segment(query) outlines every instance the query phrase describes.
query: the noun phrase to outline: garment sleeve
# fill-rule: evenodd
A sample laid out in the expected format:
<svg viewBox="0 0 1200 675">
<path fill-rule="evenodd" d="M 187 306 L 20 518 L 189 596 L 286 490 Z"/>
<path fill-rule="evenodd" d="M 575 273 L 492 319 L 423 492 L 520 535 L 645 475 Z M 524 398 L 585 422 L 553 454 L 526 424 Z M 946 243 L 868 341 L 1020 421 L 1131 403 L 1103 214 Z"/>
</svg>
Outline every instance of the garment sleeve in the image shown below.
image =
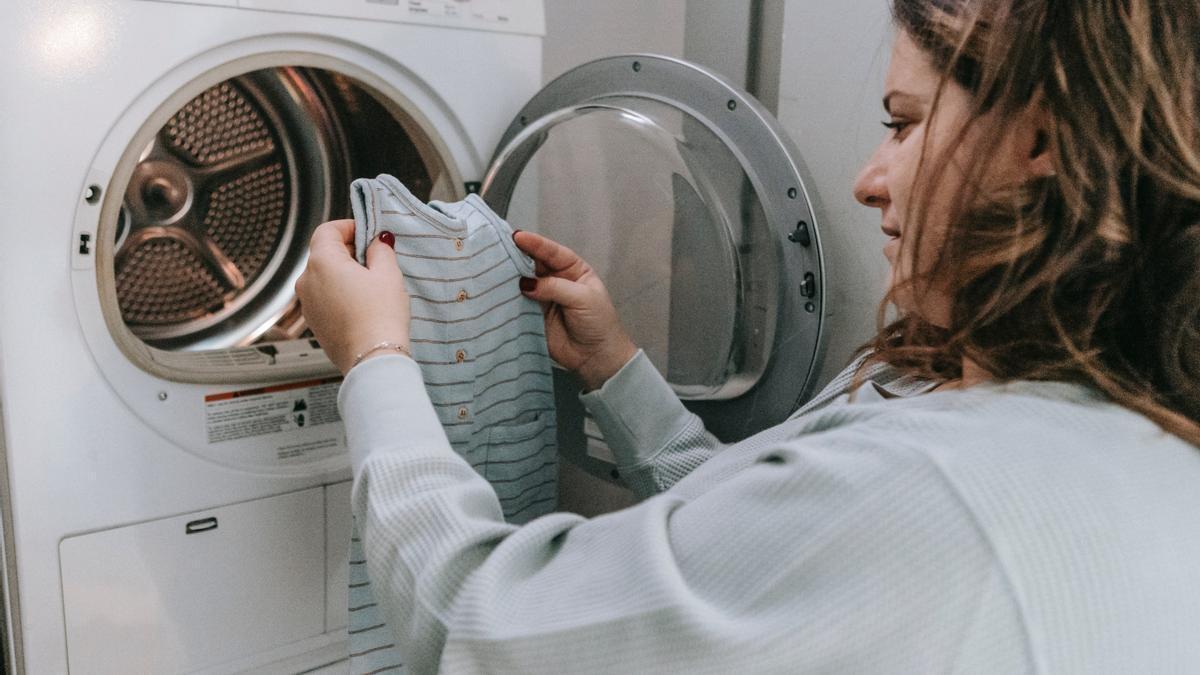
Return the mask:
<svg viewBox="0 0 1200 675">
<path fill-rule="evenodd" d="M 639 352 L 599 389 L 580 396 L 581 401 L 594 418 L 606 443 L 614 453 L 620 475 L 627 485 L 643 498 L 667 489 L 727 446 L 706 430 L 700 418 L 686 409 L 674 392 L 643 351 Z"/>
<path fill-rule="evenodd" d="M 762 453 L 749 467 L 702 490 L 670 490 L 625 510 L 592 519 L 554 513 L 517 528 L 504 522 L 495 493 L 441 438 L 412 426 L 434 413 L 422 399 L 418 370 L 398 357 L 382 357 L 364 363 L 349 374 L 339 398 L 355 465 L 354 507 L 377 596 L 411 672 L 514 673 L 798 672 L 875 669 L 879 672 L 946 672 L 979 618 L 1010 611 L 986 545 L 931 465 L 901 448 L 820 434 Z M 990 640 L 996 624 L 988 622 L 979 634 Z"/>
</svg>

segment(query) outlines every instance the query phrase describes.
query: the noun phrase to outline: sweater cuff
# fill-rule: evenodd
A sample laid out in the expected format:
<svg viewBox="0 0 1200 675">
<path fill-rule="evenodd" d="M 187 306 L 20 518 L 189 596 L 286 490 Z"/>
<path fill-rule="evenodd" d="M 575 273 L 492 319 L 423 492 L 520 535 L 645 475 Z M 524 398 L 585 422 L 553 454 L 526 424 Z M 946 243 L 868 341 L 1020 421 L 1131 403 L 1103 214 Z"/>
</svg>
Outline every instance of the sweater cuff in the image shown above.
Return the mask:
<svg viewBox="0 0 1200 675">
<path fill-rule="evenodd" d="M 396 354 L 373 357 L 352 368 L 346 376 L 338 394 L 338 408 L 344 423 L 348 448 L 355 478 L 369 455 L 373 453 L 402 453 L 407 455 L 453 453 L 450 444 L 426 391 L 419 365 L 407 356 Z"/>
<path fill-rule="evenodd" d="M 636 465 L 653 457 L 682 431 L 690 416 L 671 387 L 653 365 L 643 351 L 639 350 L 623 367 L 597 390 L 579 395 L 580 399 L 599 427 L 605 442 L 612 451 L 619 467 Z"/>
</svg>

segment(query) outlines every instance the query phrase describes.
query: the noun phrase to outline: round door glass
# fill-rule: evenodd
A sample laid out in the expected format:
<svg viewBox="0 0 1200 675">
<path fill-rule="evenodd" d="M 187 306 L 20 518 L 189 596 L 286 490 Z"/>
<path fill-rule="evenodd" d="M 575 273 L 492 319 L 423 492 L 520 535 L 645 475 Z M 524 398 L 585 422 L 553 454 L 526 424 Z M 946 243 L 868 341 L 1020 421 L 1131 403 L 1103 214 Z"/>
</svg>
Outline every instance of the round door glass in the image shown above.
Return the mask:
<svg viewBox="0 0 1200 675">
<path fill-rule="evenodd" d="M 747 392 L 762 376 L 774 337 L 777 299 L 778 256 L 759 195 L 739 158 L 712 128 L 679 108 L 646 98 L 611 96 L 541 118 L 527 128 L 502 152 L 504 165 L 519 167 L 508 182 L 493 179 L 487 199 L 517 228 L 542 233 L 572 248 L 593 266 L 604 281 L 631 336 L 684 399 L 729 399 Z"/>
</svg>

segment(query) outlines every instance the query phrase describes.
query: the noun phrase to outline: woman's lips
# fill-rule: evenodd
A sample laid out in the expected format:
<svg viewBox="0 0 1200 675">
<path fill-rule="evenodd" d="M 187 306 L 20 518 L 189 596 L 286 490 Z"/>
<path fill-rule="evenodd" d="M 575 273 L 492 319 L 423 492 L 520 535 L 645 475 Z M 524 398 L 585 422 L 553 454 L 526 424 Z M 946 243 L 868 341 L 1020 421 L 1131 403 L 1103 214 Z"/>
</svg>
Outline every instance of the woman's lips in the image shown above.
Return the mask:
<svg viewBox="0 0 1200 675">
<path fill-rule="evenodd" d="M 886 258 L 894 263 L 900 248 L 900 238 L 892 238 L 883 246 L 883 251 Z"/>
<path fill-rule="evenodd" d="M 900 232 L 898 228 L 885 224 L 881 228 L 885 235 L 889 237 L 883 248 L 883 252 L 885 256 L 891 263 L 895 263 L 900 247 Z"/>
</svg>

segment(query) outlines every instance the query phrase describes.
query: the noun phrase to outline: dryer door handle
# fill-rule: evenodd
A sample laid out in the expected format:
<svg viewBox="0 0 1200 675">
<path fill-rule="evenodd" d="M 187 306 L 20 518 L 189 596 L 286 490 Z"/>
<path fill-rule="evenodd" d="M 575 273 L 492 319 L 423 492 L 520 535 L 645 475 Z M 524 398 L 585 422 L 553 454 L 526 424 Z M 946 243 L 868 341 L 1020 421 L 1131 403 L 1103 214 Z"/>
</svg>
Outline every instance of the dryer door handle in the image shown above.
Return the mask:
<svg viewBox="0 0 1200 675">
<path fill-rule="evenodd" d="M 200 519 L 188 522 L 185 527 L 185 533 L 189 535 L 200 533 L 212 530 L 218 528 L 218 521 L 216 517 L 207 517 L 209 518 Z"/>
</svg>

